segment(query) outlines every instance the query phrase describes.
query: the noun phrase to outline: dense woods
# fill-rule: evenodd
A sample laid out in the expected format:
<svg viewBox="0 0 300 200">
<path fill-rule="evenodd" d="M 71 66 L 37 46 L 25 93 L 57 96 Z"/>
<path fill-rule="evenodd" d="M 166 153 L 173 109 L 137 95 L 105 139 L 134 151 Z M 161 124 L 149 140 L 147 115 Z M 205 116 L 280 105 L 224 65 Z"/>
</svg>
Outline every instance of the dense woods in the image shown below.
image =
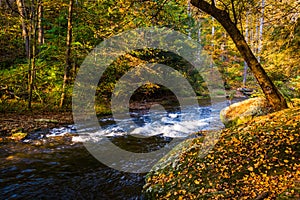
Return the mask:
<svg viewBox="0 0 300 200">
<path fill-rule="evenodd" d="M 87 54 L 98 44 L 106 38 L 130 29 L 149 26 L 168 27 L 186 34 L 198 41 L 213 58 L 212 63 L 217 65 L 222 74 L 226 89 L 235 89 L 241 87 L 255 88 L 260 93 L 264 93 L 271 104 L 275 109 L 286 108 L 286 103 L 283 97 L 288 101 L 293 98 L 299 97 L 299 6 L 297 1 L 222 1 L 210 2 L 194 0 L 190 3 L 185 1 L 139 1 L 131 0 L 118 2 L 110 1 L 71 1 L 57 0 L 53 1 L 41 0 L 30 1 L 24 0 L 1 0 L 0 4 L 1 14 L 1 47 L 0 51 L 1 69 L 1 110 L 16 110 L 34 107 L 43 108 L 53 108 L 57 107 L 70 108 L 72 85 L 82 62 Z M 117 60 L 104 85 L 98 88 L 98 96 L 105 103 L 118 77 L 132 67 L 132 62 L 142 62 L 142 57 L 130 52 L 126 58 Z M 202 91 L 196 91 L 198 95 L 206 95 L 202 87 Z"/>
<path fill-rule="evenodd" d="M 7 199 L 199 199 L 300 199 L 299 161 L 300 105 L 300 0 L 82 0 L 0 0 L 0 188 L 0 196 Z M 173 52 L 162 49 L 136 49 L 119 56 L 105 69 L 96 87 L 90 84 L 91 76 L 85 77 L 88 84 L 76 82 L 76 77 L 84 66 L 85 58 L 102 42 L 124 32 L 147 27 L 157 27 L 179 32 L 187 36 L 184 41 L 179 41 L 180 45 L 187 41 L 196 41 L 209 56 L 205 63 L 210 71 L 203 76 L 190 61 Z M 185 108 L 175 95 L 179 90 L 187 102 L 193 98 L 186 98 L 189 92 L 182 83 L 176 92 L 159 83 L 142 82 L 147 79 L 139 75 L 148 67 L 159 77 L 167 77 L 162 69 L 165 65 L 173 69 L 167 73 L 187 80 L 197 98 Z M 158 149 L 170 147 L 170 141 L 178 137 L 184 140 L 153 166 L 153 159 L 147 157 L 148 152 L 155 154 Z M 94 155 L 83 143 L 87 143 L 108 155 L 105 159 L 118 159 L 124 168 L 116 168 L 116 161 L 110 166 Z M 102 144 L 113 144 L 128 153 L 143 153 L 141 163 L 135 154 L 129 162 L 125 156 Z M 88 91 L 95 91 L 95 106 L 93 101 L 85 103 L 85 92 L 76 93 L 76 86 L 81 84 Z M 127 91 L 132 82 L 121 81 L 130 72 L 131 77 L 139 76 L 135 84 L 144 83 L 131 93 Z M 126 99 L 130 94 L 130 99 L 124 107 L 116 105 L 112 100 L 118 94 L 125 94 L 115 101 L 121 102 L 120 98 Z M 127 173 L 131 165 L 140 169 L 153 168 L 149 173 Z M 220 72 L 222 82 L 214 81 L 215 68 Z M 113 109 L 126 112 L 128 118 L 117 116 Z M 84 110 L 76 111 L 78 107 L 91 108 L 92 117 Z M 82 114 L 85 121 L 76 122 L 76 113 Z M 213 82 L 214 92 L 209 91 L 210 85 L 207 80 Z M 159 63 L 159 68 L 150 68 L 152 63 Z M 90 119 L 94 117 L 94 109 L 97 114 L 94 125 Z M 74 99 L 79 96 L 83 96 L 78 105 Z M 88 64 L 97 62 L 97 54 Z M 115 58 L 108 47 L 109 56 Z M 178 40 L 173 40 L 176 47 Z M 135 34 L 131 36 L 138 41 Z"/>
</svg>

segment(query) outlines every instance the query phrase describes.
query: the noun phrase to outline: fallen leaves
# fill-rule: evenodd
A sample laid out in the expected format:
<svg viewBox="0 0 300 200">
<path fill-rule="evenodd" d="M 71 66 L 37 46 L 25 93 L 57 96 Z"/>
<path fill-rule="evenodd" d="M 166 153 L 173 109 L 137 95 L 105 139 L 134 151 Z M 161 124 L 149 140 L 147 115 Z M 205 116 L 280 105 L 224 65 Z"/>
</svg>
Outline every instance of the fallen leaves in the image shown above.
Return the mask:
<svg viewBox="0 0 300 200">
<path fill-rule="evenodd" d="M 253 167 L 248 167 L 248 170 L 252 172 L 253 171 Z"/>
<path fill-rule="evenodd" d="M 275 198 L 285 193 L 294 196 L 299 196 L 299 189 L 296 183 L 300 181 L 299 175 L 300 167 L 299 157 L 300 149 L 299 141 L 300 125 L 299 121 L 300 117 L 300 108 L 294 108 L 275 113 L 266 116 L 254 118 L 249 124 L 222 130 L 221 136 L 218 142 L 206 157 L 202 158 L 196 154 L 200 149 L 203 139 L 195 139 L 192 144 L 199 148 L 188 148 L 179 155 L 177 166 L 166 165 L 165 168 L 148 174 L 147 185 L 144 189 L 146 194 L 154 194 L 156 199 L 232 199 L 253 199 L 261 197 L 268 199 Z M 178 192 L 183 190 L 187 192 L 183 193 Z M 160 190 L 155 189 L 159 185 Z M 168 197 L 169 191 L 172 195 Z M 165 174 L 164 178 L 160 175 Z"/>
<path fill-rule="evenodd" d="M 0 137 L 11 136 L 16 133 L 20 132 L 25 133 L 29 133 L 35 130 L 41 129 L 52 128 L 56 127 L 59 125 L 65 124 L 69 124 L 73 123 L 72 117 L 72 113 L 68 112 L 47 112 L 35 111 L 37 112 L 19 113 L 1 113 L 0 116 Z"/>
</svg>

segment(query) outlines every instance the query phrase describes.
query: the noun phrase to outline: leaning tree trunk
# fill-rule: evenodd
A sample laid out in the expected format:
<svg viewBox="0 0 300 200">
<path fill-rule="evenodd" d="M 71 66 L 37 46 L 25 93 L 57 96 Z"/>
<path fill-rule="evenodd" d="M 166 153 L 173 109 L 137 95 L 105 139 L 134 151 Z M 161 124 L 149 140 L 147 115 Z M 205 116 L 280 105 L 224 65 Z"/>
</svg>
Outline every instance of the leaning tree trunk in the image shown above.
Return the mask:
<svg viewBox="0 0 300 200">
<path fill-rule="evenodd" d="M 221 24 L 231 37 L 237 48 L 247 63 L 249 68 L 250 68 L 256 78 L 268 101 L 275 111 L 287 108 L 288 107 L 286 101 L 271 80 L 256 58 L 245 40 L 244 36 L 241 33 L 234 22 L 230 19 L 229 13 L 224 10 L 218 9 L 214 4 L 210 4 L 203 0 L 191 0 L 191 4 L 203 11 L 212 16 Z"/>
</svg>

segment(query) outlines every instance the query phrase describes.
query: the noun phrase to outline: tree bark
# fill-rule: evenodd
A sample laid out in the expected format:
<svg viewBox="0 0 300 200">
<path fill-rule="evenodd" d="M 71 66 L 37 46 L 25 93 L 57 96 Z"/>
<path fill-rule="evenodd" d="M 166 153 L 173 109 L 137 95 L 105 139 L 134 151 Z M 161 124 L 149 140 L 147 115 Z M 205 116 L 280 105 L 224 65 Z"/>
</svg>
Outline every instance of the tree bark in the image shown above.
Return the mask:
<svg viewBox="0 0 300 200">
<path fill-rule="evenodd" d="M 35 22 L 36 18 L 34 15 L 32 23 L 33 29 L 32 37 L 33 35 L 32 42 L 33 40 L 32 49 L 32 58 L 30 60 L 30 71 L 29 84 L 28 91 L 29 97 L 28 104 L 28 108 L 31 109 L 32 101 L 32 96 L 34 85 L 35 77 L 36 53 L 36 20 Z"/>
<path fill-rule="evenodd" d="M 249 37 L 249 12 L 247 11 L 246 15 L 245 36 L 245 40 L 248 44 L 249 41 L 248 39 Z M 248 67 L 246 61 L 244 61 L 244 67 L 243 82 L 243 87 L 246 87 L 247 75 Z"/>
<path fill-rule="evenodd" d="M 71 70 L 71 51 L 72 33 L 72 20 L 73 6 L 74 0 L 70 0 L 69 2 L 68 21 L 67 35 L 67 39 L 66 46 L 67 44 L 66 56 L 66 64 L 64 70 L 64 77 L 63 82 L 61 99 L 60 103 L 60 107 L 62 107 L 64 104 L 66 92 L 66 87 L 68 83 L 70 68 Z"/>
<path fill-rule="evenodd" d="M 260 55 L 262 50 L 263 34 L 264 18 L 264 14 L 265 0 L 262 0 L 261 11 L 260 21 L 259 25 L 259 29 L 258 44 L 258 61 L 260 62 L 261 55 Z"/>
<path fill-rule="evenodd" d="M 230 17 L 229 13 L 224 10 L 219 9 L 212 4 L 210 4 L 203 0 L 191 0 L 192 5 L 212 16 L 221 24 L 230 36 L 235 44 L 240 53 L 253 73 L 257 81 L 264 93 L 267 100 L 272 107 L 274 111 L 277 111 L 288 107 L 286 101 L 282 95 L 278 90 L 269 77 L 256 58 L 245 40 L 244 36 L 241 33 L 237 27 L 233 22 Z"/>
<path fill-rule="evenodd" d="M 22 26 L 22 32 L 25 43 L 26 58 L 30 59 L 30 40 L 29 33 L 28 29 L 26 25 L 26 20 L 25 22 L 26 17 L 25 6 L 23 0 L 16 0 L 17 7 L 19 12 Z"/>
<path fill-rule="evenodd" d="M 39 2 L 38 5 L 38 43 L 40 47 L 43 43 L 44 45 L 44 34 L 43 21 L 42 23 L 43 19 L 43 7 L 42 2 Z"/>
<path fill-rule="evenodd" d="M 35 42 L 32 46 L 32 53 L 31 50 L 31 39 L 30 35 L 32 28 L 33 28 L 33 36 L 35 41 L 35 18 L 34 15 L 36 13 L 32 13 L 33 17 L 30 26 L 27 26 L 28 15 L 27 14 L 25 8 L 24 0 L 16 0 L 16 4 L 19 12 L 22 26 L 22 32 L 25 43 L 25 48 L 26 56 L 28 60 L 28 105 L 28 109 L 31 109 L 32 105 L 32 95 L 34 79 L 35 63 Z M 31 12 L 35 12 L 34 10 Z M 34 27 L 30 27 L 31 26 L 32 26 Z"/>
</svg>

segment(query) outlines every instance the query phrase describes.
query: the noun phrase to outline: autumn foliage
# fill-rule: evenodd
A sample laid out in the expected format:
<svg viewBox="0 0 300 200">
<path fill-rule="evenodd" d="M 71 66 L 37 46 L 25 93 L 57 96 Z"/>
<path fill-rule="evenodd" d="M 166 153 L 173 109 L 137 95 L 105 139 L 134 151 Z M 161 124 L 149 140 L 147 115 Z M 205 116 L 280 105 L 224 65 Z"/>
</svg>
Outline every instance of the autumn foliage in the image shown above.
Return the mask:
<svg viewBox="0 0 300 200">
<path fill-rule="evenodd" d="M 299 143 L 300 123 L 300 108 L 293 108 L 274 113 L 269 115 L 255 118 L 246 124 L 228 129 L 220 130 L 221 136 L 219 141 L 206 157 L 199 158 L 199 151 L 201 147 L 203 139 L 200 137 L 192 140 L 190 144 L 193 148 L 189 148 L 178 156 L 178 161 L 175 166 L 171 162 L 164 167 L 148 174 L 147 179 L 147 183 L 144 189 L 147 196 L 152 199 L 272 199 L 280 197 L 280 199 L 293 198 L 298 199 L 300 190 L 300 164 L 299 159 L 300 147 Z"/>
</svg>

